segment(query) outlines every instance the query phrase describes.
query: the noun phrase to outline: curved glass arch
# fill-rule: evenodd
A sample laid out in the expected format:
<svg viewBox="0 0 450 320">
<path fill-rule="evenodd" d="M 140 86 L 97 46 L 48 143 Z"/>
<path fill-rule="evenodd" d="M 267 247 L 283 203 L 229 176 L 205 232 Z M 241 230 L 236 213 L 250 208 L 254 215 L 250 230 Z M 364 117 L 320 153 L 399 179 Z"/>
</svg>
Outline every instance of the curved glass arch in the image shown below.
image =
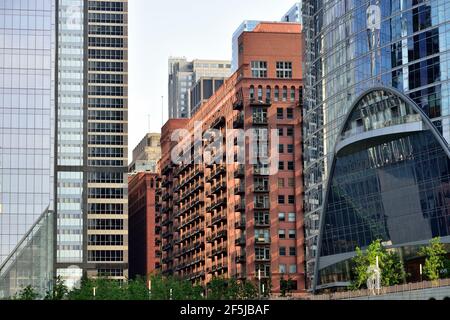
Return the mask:
<svg viewBox="0 0 450 320">
<path fill-rule="evenodd" d="M 389 88 L 376 88 L 368 91 L 357 100 L 343 125 L 334 156 L 325 202 L 323 219 L 321 223 L 319 243 L 319 259 L 316 270 L 317 285 L 326 286 L 333 282 L 344 282 L 349 280 L 348 259 L 352 257 L 356 247 L 364 248 L 377 239 L 383 240 L 387 245 L 401 247 L 413 243 L 430 240 L 434 237 L 450 237 L 450 166 L 449 151 L 443 139 L 425 114 L 409 99 Z M 344 148 L 339 148 L 339 143 L 350 141 Z M 360 142 L 359 136 L 371 137 Z M 408 124 L 421 124 L 409 129 Z M 392 130 L 395 126 L 403 130 Z"/>
</svg>

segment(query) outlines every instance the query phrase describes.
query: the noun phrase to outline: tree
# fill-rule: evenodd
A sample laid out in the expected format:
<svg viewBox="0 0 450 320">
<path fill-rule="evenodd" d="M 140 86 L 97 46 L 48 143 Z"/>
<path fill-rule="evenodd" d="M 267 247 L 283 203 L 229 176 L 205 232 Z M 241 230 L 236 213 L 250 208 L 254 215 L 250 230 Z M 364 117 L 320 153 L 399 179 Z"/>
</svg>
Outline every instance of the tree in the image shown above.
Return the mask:
<svg viewBox="0 0 450 320">
<path fill-rule="evenodd" d="M 376 240 L 370 244 L 366 251 L 362 251 L 358 246 L 356 249 L 356 255 L 352 261 L 353 266 L 352 269 L 352 281 L 350 289 L 357 290 L 367 285 L 368 275 L 367 271 L 369 267 L 376 264 L 377 256 L 378 258 L 379 266 L 381 270 L 381 282 L 382 286 L 392 286 L 404 282 L 406 277 L 403 264 L 398 254 L 393 251 L 388 251 L 382 244 L 382 240 Z"/>
<path fill-rule="evenodd" d="M 149 291 L 147 287 L 146 278 L 140 276 L 128 281 L 127 288 L 126 286 L 127 298 L 129 300 L 136 300 L 134 301 L 143 300 L 149 300 L 150 296 L 149 295 Z"/>
<path fill-rule="evenodd" d="M 45 297 L 44 300 L 63 300 L 67 295 L 69 291 L 65 283 L 59 275 L 56 279 L 52 290 L 47 292 Z"/>
<path fill-rule="evenodd" d="M 426 256 L 425 264 L 423 269 L 423 273 L 428 280 L 434 281 L 440 279 L 441 275 L 441 271 L 443 271 L 445 267 L 446 263 L 446 251 L 439 237 L 431 240 L 429 245 L 420 249 L 419 254 Z"/>
<path fill-rule="evenodd" d="M 283 276 L 280 282 L 280 284 L 281 296 L 284 297 L 291 295 L 292 291 L 294 290 L 294 286 L 295 284 L 292 278 L 290 277 L 286 280 L 284 280 L 284 276 Z"/>
<path fill-rule="evenodd" d="M 208 299 L 211 300 L 226 300 L 227 298 L 227 284 L 225 279 L 220 277 L 216 277 L 211 280 L 211 282 L 207 284 L 208 295 Z"/>
<path fill-rule="evenodd" d="M 19 292 L 14 298 L 16 300 L 36 300 L 39 298 L 39 294 L 36 292 L 34 287 L 30 285 L 28 285 Z"/>
</svg>

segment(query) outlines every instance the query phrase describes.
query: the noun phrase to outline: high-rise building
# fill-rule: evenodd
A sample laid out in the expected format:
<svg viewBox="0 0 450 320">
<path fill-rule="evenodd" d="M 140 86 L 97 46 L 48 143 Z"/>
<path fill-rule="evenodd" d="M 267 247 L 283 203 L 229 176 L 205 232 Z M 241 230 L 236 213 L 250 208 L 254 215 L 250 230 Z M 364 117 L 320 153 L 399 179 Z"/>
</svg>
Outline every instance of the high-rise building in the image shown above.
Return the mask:
<svg viewBox="0 0 450 320">
<path fill-rule="evenodd" d="M 127 82 L 128 57 L 127 18 L 128 5 L 127 1 L 108 0 L 104 1 L 58 0 L 58 70 L 56 82 L 58 99 L 57 104 L 56 171 L 57 177 L 56 190 L 56 274 L 66 280 L 69 286 L 76 284 L 83 275 L 91 277 L 102 276 L 125 280 L 128 275 L 128 177 L 127 142 L 128 121 Z"/>
<path fill-rule="evenodd" d="M 232 53 L 231 70 L 233 73 L 238 70 L 239 64 L 239 51 L 238 40 L 240 36 L 243 32 L 249 32 L 254 30 L 258 25 L 262 21 L 256 20 L 244 20 L 239 26 L 233 34 L 232 41 Z M 297 3 L 282 17 L 281 22 L 302 23 L 301 3 Z"/>
<path fill-rule="evenodd" d="M 281 21 L 286 22 L 302 23 L 302 5 L 300 1 L 292 6 L 282 18 Z"/>
<path fill-rule="evenodd" d="M 0 8 L 0 238 L 0 299 L 13 295 L 24 286 L 33 285 L 40 294 L 44 295 L 53 276 L 53 261 L 52 257 L 53 239 L 52 225 L 54 164 L 54 104 L 55 26 L 55 1 L 47 0 L 38 1 L 32 0 L 24 1 L 0 1 Z"/>
<path fill-rule="evenodd" d="M 433 237 L 440 236 L 443 241 L 448 243 L 450 238 L 449 159 L 450 126 L 448 56 L 450 45 L 447 41 L 450 25 L 450 1 L 333 1 L 323 2 L 306 0 L 303 4 L 305 42 L 304 159 L 306 252 L 309 288 L 317 289 L 346 287 L 350 280 L 349 259 L 354 256 L 356 246 L 363 247 L 380 238 L 386 246 L 401 251 L 406 266 L 418 271 L 417 246 L 425 244 Z"/>
<path fill-rule="evenodd" d="M 241 24 L 236 30 L 233 34 L 232 39 L 232 53 L 231 70 L 233 73 L 237 71 L 239 67 L 239 38 L 243 32 L 252 32 L 261 21 L 253 20 L 246 20 L 241 23 Z"/>
<path fill-rule="evenodd" d="M 190 100 L 190 90 L 194 84 L 198 82 L 201 77 L 217 77 L 226 78 L 230 76 L 231 72 L 231 68 L 230 61 L 216 60 L 197 60 L 189 61 L 185 58 L 169 58 L 169 81 L 168 85 L 169 101 L 169 119 L 182 118 L 190 118 L 192 114 Z"/>
<path fill-rule="evenodd" d="M 148 133 L 140 142 L 133 151 L 131 164 L 129 166 L 129 173 L 148 172 L 157 173 L 157 164 L 161 157 L 161 147 L 160 143 L 161 135 L 160 133 Z"/>
<path fill-rule="evenodd" d="M 244 32 L 239 38 L 239 68 L 191 118 L 170 120 L 163 128 L 161 143 L 162 149 L 159 214 L 162 228 L 162 272 L 205 285 L 215 276 L 234 277 L 259 284 L 262 291 L 272 284 L 272 292 L 279 292 L 289 279 L 291 287 L 297 294 L 304 291 L 303 202 L 301 127 L 302 64 L 301 25 L 292 23 L 262 23 L 251 32 Z M 252 144 L 244 138 L 246 134 L 257 136 L 259 141 Z M 215 159 L 215 163 L 203 162 L 203 151 Z M 177 161 L 192 156 L 181 164 Z M 264 155 L 271 160 L 263 163 Z M 214 137 L 221 146 L 212 143 Z M 258 162 L 252 162 L 249 158 L 258 158 Z M 180 152 L 179 146 L 187 146 Z M 179 145 L 174 139 L 179 136 Z"/>
<path fill-rule="evenodd" d="M 226 78 L 220 77 L 214 77 L 216 78 L 208 77 L 202 77 L 194 84 L 190 90 L 190 96 L 191 114 L 194 115 L 204 102 L 206 102 L 223 84 Z"/>
</svg>

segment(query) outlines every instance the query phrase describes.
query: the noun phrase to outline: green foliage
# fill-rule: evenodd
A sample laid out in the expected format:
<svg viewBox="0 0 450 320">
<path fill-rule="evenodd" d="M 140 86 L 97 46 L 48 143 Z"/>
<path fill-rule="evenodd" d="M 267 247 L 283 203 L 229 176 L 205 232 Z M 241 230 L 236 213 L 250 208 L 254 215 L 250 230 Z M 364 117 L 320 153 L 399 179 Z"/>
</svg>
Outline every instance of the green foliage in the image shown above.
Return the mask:
<svg viewBox="0 0 450 320">
<path fill-rule="evenodd" d="M 53 290 L 47 292 L 44 300 L 79 300 L 83 301 L 90 300 L 186 300 L 202 300 L 207 298 L 204 295 L 204 288 L 199 285 L 194 285 L 189 281 L 173 277 L 165 277 L 161 275 L 152 275 L 149 279 L 151 282 L 151 291 L 147 288 L 148 282 L 144 277 L 138 277 L 123 283 L 116 280 L 104 279 L 106 278 L 93 279 L 83 278 L 79 287 L 69 291 L 63 280 L 59 277 L 55 279 Z M 237 281 L 236 279 L 214 278 L 208 286 L 208 299 L 217 300 L 250 300 L 258 297 L 258 291 L 256 286 L 250 282 Z M 21 300 L 34 300 L 39 298 L 33 287 L 27 286 L 12 299 Z"/>
<path fill-rule="evenodd" d="M 258 289 L 253 283 L 249 282 L 238 281 L 234 278 L 228 279 L 220 277 L 215 277 L 208 285 L 208 293 L 207 298 L 210 300 L 250 300 L 254 299 L 258 297 Z"/>
<path fill-rule="evenodd" d="M 398 254 L 392 251 L 388 251 L 382 244 L 382 240 L 376 240 L 370 244 L 366 251 L 363 252 L 360 248 L 356 248 L 356 255 L 352 261 L 353 266 L 352 271 L 352 281 L 350 289 L 357 290 L 366 287 L 368 278 L 367 270 L 371 265 L 375 265 L 378 256 L 379 262 L 379 266 L 381 270 L 381 282 L 382 286 L 391 286 L 405 282 L 406 276 L 403 264 Z"/>
<path fill-rule="evenodd" d="M 293 279 L 289 277 L 287 280 L 284 280 L 284 278 L 281 279 L 280 284 L 281 296 L 283 297 L 290 296 L 292 292 L 294 289 L 294 283 Z"/>
<path fill-rule="evenodd" d="M 431 240 L 429 245 L 425 247 L 422 247 L 418 254 L 420 254 L 427 257 L 425 261 L 425 264 L 423 269 L 423 273 L 427 279 L 433 281 L 437 280 L 441 278 L 441 272 L 445 269 L 446 261 L 446 251 L 440 239 L 441 238 L 435 238 Z"/>
<path fill-rule="evenodd" d="M 35 288 L 30 285 L 24 288 L 13 297 L 14 300 L 29 300 L 27 301 L 36 300 L 39 298 L 39 294 L 35 291 Z"/>
<path fill-rule="evenodd" d="M 53 290 L 47 292 L 45 297 L 44 300 L 63 300 L 67 295 L 69 291 L 67 287 L 64 282 L 60 276 L 59 275 L 56 279 L 55 284 L 54 282 Z"/>
</svg>

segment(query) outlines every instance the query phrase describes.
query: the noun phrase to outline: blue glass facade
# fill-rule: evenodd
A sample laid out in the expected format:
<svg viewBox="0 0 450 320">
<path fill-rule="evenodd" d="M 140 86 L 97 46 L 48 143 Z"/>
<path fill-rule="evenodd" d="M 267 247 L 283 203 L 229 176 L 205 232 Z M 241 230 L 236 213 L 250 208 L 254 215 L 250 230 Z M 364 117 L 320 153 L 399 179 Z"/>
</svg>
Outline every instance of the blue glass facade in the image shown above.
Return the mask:
<svg viewBox="0 0 450 320">
<path fill-rule="evenodd" d="M 435 237 L 444 238 L 450 236 L 450 166 L 449 151 L 446 143 L 425 115 L 416 111 L 414 106 L 388 90 L 376 90 L 366 93 L 352 111 L 337 142 L 326 199 L 319 241 L 320 259 L 318 265 L 320 286 L 325 286 L 335 283 L 342 283 L 350 280 L 350 270 L 345 262 L 357 247 L 365 248 L 378 238 L 391 247 L 401 247 L 420 242 L 425 243 Z"/>
<path fill-rule="evenodd" d="M 306 42 L 304 124 L 304 155 L 306 252 L 309 287 L 313 284 L 316 259 L 318 252 L 318 239 L 320 223 L 324 210 L 325 196 L 329 180 L 329 176 L 337 140 L 347 115 L 356 98 L 366 90 L 381 85 L 392 87 L 410 97 L 432 122 L 446 141 L 450 141 L 449 86 L 448 64 L 450 41 L 450 0 L 401 0 L 385 1 L 350 0 L 340 1 L 309 0 L 303 3 L 303 17 Z M 373 15 L 373 7 L 380 10 L 379 25 L 371 26 Z M 410 147 L 417 146 L 423 137 L 408 140 Z M 394 144 L 407 143 L 400 140 Z M 377 152 L 375 146 L 372 152 Z"/>
<path fill-rule="evenodd" d="M 0 1 L 0 265 L 2 264 L 47 208 L 53 208 L 53 155 L 54 127 L 54 92 L 52 85 L 54 78 L 54 1 L 48 0 L 37 1 L 33 0 L 11 1 Z"/>
</svg>

